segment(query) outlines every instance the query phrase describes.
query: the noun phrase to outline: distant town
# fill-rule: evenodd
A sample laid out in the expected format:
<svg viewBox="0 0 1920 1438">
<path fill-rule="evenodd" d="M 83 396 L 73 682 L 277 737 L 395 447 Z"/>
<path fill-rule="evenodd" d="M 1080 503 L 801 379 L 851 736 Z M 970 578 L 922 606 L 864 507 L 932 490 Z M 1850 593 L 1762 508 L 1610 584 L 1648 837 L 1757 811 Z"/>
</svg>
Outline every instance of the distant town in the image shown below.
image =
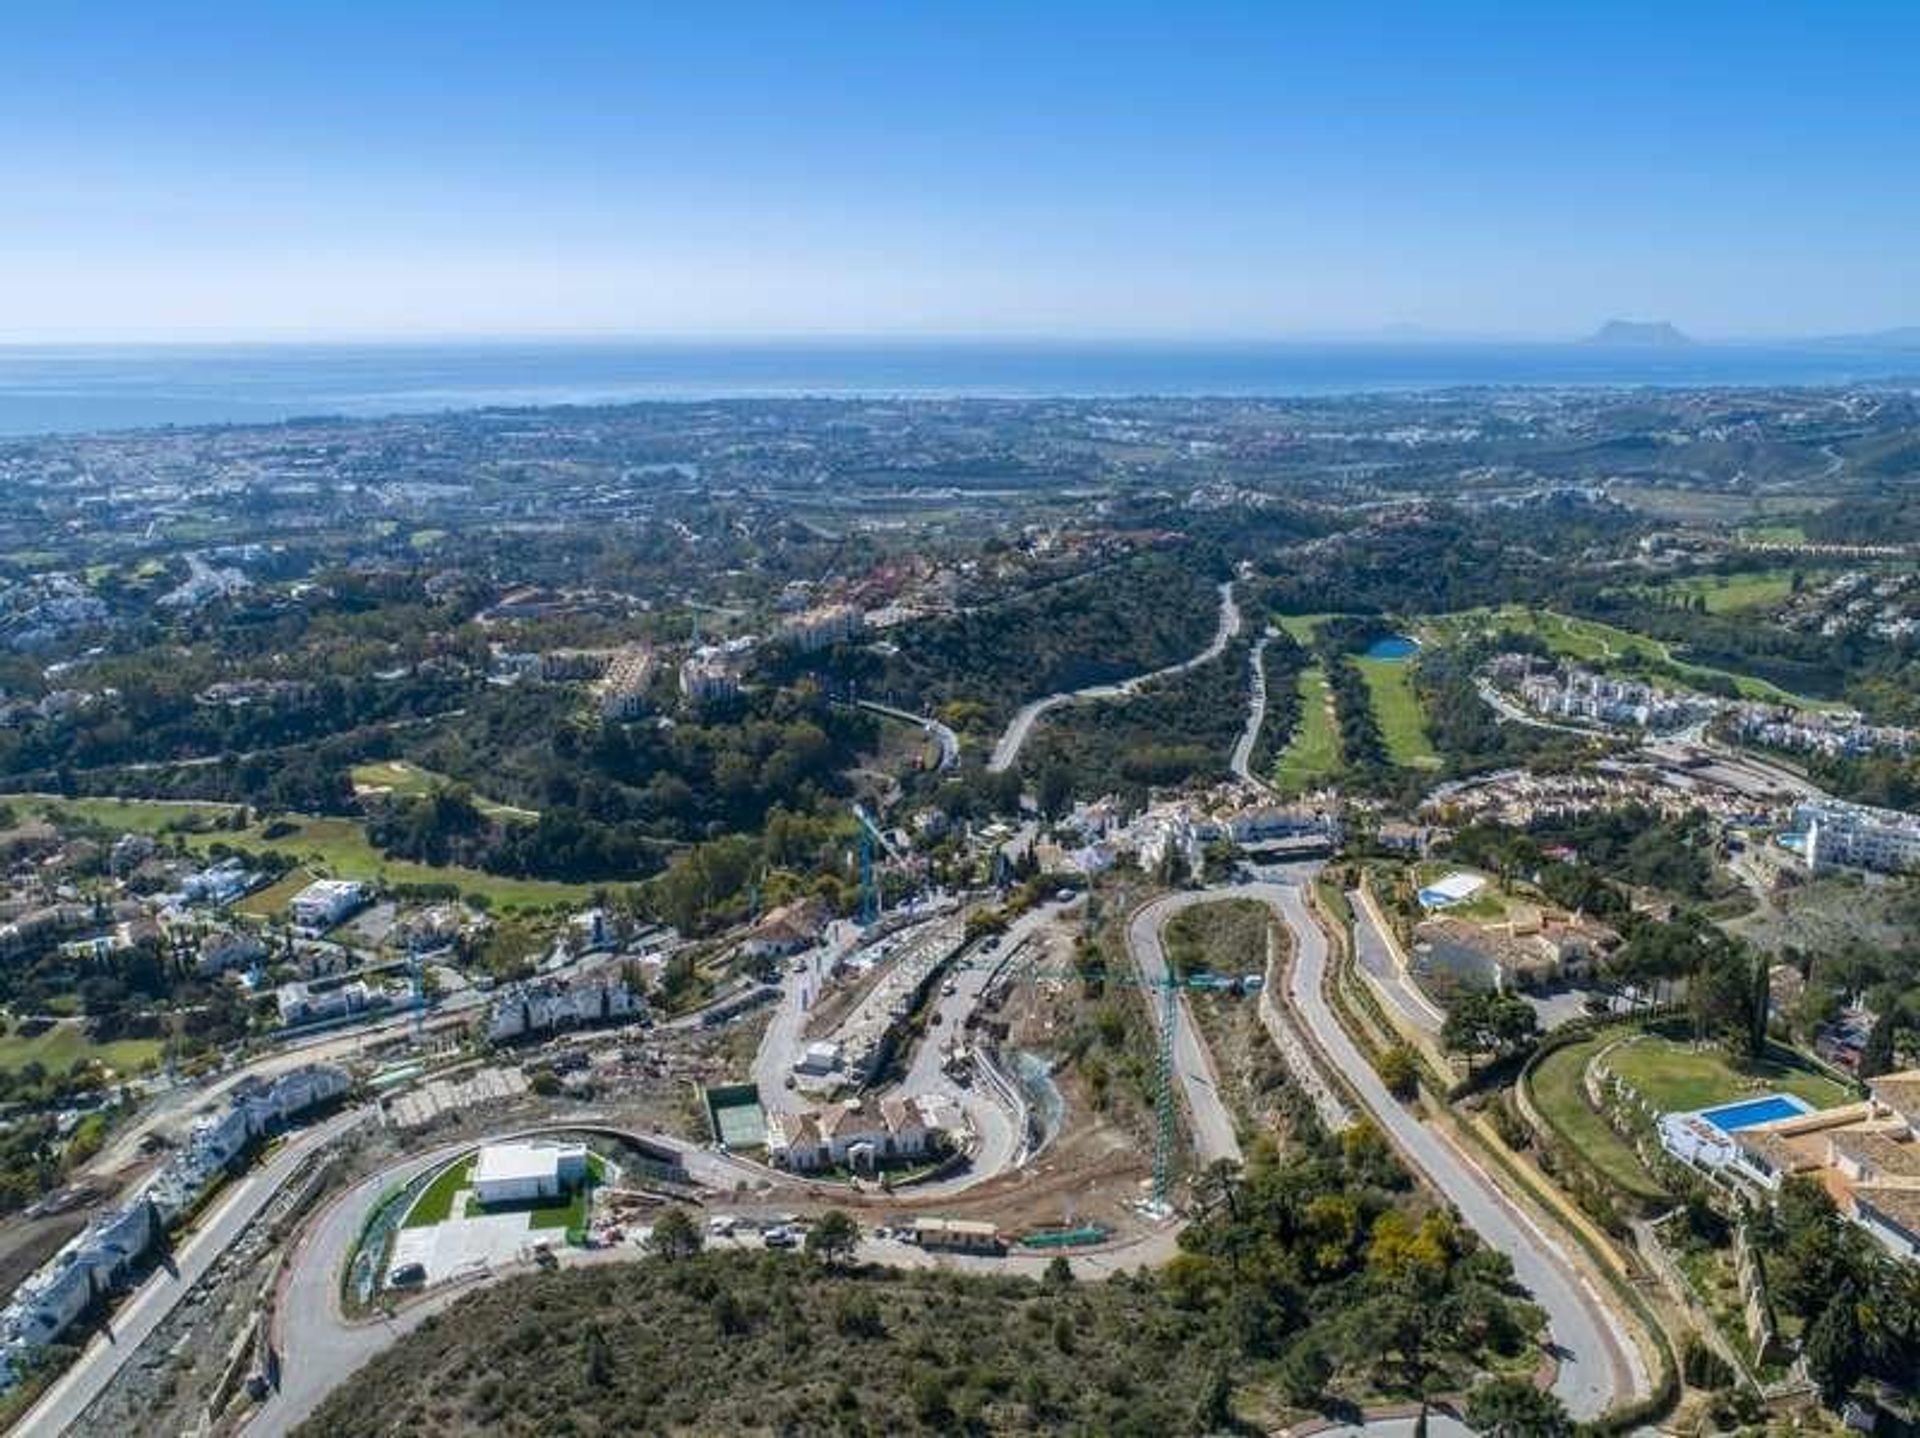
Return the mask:
<svg viewBox="0 0 1920 1438">
<path fill-rule="evenodd" d="M 1920 1304 L 1920 508 L 1909 495 L 1920 403 L 1909 386 L 1813 389 L 1493 389 L 1301 399 L 762 400 L 534 409 L 0 440 L 0 1412 L 21 1433 L 479 1431 L 549 1343 L 553 1384 L 614 1392 L 612 1350 L 662 1341 L 738 1359 L 693 1418 L 620 1389 L 638 1427 L 845 1431 L 1310 1431 L 1327 1420 L 1394 1424 L 1438 1405 L 1483 1432 L 1908 1432 Z M 825 1343 L 913 1371 L 879 1397 L 847 1381 L 795 1384 L 777 1420 L 745 1417 Z"/>
</svg>

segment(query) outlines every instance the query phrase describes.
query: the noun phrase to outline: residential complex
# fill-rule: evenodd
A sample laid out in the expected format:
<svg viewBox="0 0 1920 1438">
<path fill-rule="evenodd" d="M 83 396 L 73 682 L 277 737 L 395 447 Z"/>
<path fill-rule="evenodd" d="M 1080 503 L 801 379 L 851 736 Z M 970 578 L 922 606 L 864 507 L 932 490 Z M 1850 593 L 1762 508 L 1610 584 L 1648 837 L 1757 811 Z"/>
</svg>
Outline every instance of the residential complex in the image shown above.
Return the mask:
<svg viewBox="0 0 1920 1438">
<path fill-rule="evenodd" d="M 1920 817 L 1900 811 L 1828 801 L 1802 803 L 1793 812 L 1797 844 L 1812 872 L 1831 866 L 1858 868 L 1887 873 L 1920 871 Z"/>
<path fill-rule="evenodd" d="M 498 1043 L 580 1027 L 636 1019 L 645 1012 L 644 1001 L 616 974 L 603 974 L 577 979 L 545 978 L 511 985 L 493 997 L 487 1024 L 488 1037 Z"/>
<path fill-rule="evenodd" d="M 1695 1114 L 1663 1115 L 1659 1125 L 1662 1144 L 1675 1156 L 1722 1179 L 1760 1194 L 1772 1193 L 1788 1175 L 1812 1176 L 1827 1188 L 1841 1208 L 1897 1257 L 1920 1260 L 1920 1070 L 1909 1070 L 1869 1080 L 1867 1101 L 1817 1112 L 1789 1095 L 1733 1104 Z"/>
<path fill-rule="evenodd" d="M 372 893 L 369 886 L 358 881 L 335 879 L 318 879 L 299 891 L 288 901 L 288 912 L 295 925 L 313 932 L 323 932 L 340 924 L 371 901 Z"/>
<path fill-rule="evenodd" d="M 189 1140 L 129 1202 L 97 1219 L 20 1285 L 0 1314 L 0 1388 L 10 1383 L 31 1351 L 59 1340 L 98 1298 L 126 1284 L 169 1225 L 188 1212 L 257 1140 L 347 1092 L 351 1082 L 343 1071 L 326 1065 L 311 1065 L 291 1071 L 270 1082 L 251 1081 L 238 1088 L 225 1107 L 196 1119 Z"/>
<path fill-rule="evenodd" d="M 658 666 L 654 651 L 648 646 L 619 651 L 608 665 L 597 689 L 600 712 L 607 720 L 630 721 L 644 713 L 648 702 L 648 695 Z"/>
<path fill-rule="evenodd" d="M 859 607 L 851 604 L 839 603 L 814 608 L 784 620 L 780 628 L 781 637 L 806 654 L 857 638 L 864 628 L 865 616 Z"/>
</svg>

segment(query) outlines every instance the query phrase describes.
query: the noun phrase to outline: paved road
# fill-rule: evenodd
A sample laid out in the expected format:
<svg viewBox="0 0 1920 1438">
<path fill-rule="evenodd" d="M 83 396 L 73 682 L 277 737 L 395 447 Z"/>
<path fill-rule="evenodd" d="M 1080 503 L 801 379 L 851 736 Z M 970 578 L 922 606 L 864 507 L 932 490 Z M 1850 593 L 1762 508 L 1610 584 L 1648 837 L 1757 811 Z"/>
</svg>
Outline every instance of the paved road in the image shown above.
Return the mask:
<svg viewBox="0 0 1920 1438">
<path fill-rule="evenodd" d="M 930 716 L 919 715 L 896 707 L 869 700 L 858 700 L 857 706 L 884 716 L 920 725 L 925 732 L 934 738 L 940 749 L 939 770 L 946 770 L 957 764 L 960 756 L 960 739 L 953 729 Z"/>
<path fill-rule="evenodd" d="M 269 1435 L 287 1433 L 310 1415 L 327 1394 L 377 1353 L 476 1286 L 504 1275 L 496 1272 L 441 1287 L 391 1317 L 362 1324 L 349 1324 L 340 1309 L 340 1279 L 364 1225 L 382 1195 L 489 1139 L 467 1139 L 414 1156 L 360 1182 L 322 1210 L 297 1238 L 280 1285 L 276 1327 L 282 1361 L 279 1387 L 256 1412 L 244 1431 Z M 649 1134 L 648 1142 L 676 1150 L 692 1179 L 720 1193 L 731 1192 L 740 1182 L 752 1187 L 765 1178 L 756 1168 L 663 1135 Z M 639 1257 L 639 1249 L 596 1250 L 580 1257 Z M 493 1136 L 499 1140 L 526 1134 L 525 1129 Z M 577 1124 L 594 1125 L 594 1118 L 582 1117 Z M 558 1120 L 546 1130 L 567 1127 Z"/>
<path fill-rule="evenodd" d="M 1254 645 L 1250 654 L 1250 699 L 1247 723 L 1230 757 L 1230 769 L 1241 780 L 1265 790 L 1273 788 L 1266 779 L 1253 773 L 1251 769 L 1252 754 L 1265 721 L 1267 702 L 1267 689 L 1263 659 L 1272 634 L 1266 632 Z"/>
<path fill-rule="evenodd" d="M 17 1424 L 19 1433 L 58 1434 L 71 1427 L 157 1327 L 222 1256 L 309 1154 L 370 1117 L 368 1109 L 353 1109 L 292 1137 L 263 1164 L 234 1180 L 192 1232 L 175 1248 L 172 1270 L 160 1269 L 114 1311 L 109 1329 L 93 1339 L 79 1358 Z"/>
<path fill-rule="evenodd" d="M 1510 1256 L 1517 1277 L 1546 1312 L 1561 1365 L 1553 1389 L 1577 1419 L 1592 1418 L 1648 1385 L 1635 1350 L 1616 1337 L 1613 1317 L 1558 1244 L 1510 1201 L 1469 1158 L 1390 1096 L 1335 1017 L 1324 995 L 1329 960 L 1327 939 L 1309 913 L 1300 888 L 1274 884 L 1247 884 L 1220 891 L 1260 899 L 1274 906 L 1293 932 L 1297 948 L 1288 996 L 1330 1059 L 1347 1077 L 1358 1097 L 1403 1153 L 1490 1246 Z"/>
<path fill-rule="evenodd" d="M 1186 1099 L 1197 1154 L 1202 1166 L 1224 1158 L 1239 1163 L 1243 1159 L 1232 1117 L 1222 1097 L 1212 1059 L 1189 1009 L 1185 992 L 1180 992 L 1175 1003 L 1174 1070 Z M 1168 896 L 1143 906 L 1130 921 L 1127 947 L 1147 986 L 1146 994 L 1156 1031 L 1162 1022 L 1160 986 L 1169 971 L 1160 935 L 1163 925 L 1183 908 L 1223 896 L 1217 892 L 1188 892 Z"/>
<path fill-rule="evenodd" d="M 839 946 L 815 946 L 796 958 L 781 961 L 780 997 L 754 1057 L 751 1072 L 764 1113 L 802 1112 L 813 1106 L 809 1097 L 785 1085 L 801 1052 L 806 1016 L 821 995 L 828 973 L 839 955 Z"/>
<path fill-rule="evenodd" d="M 280 1386 L 259 1409 L 245 1431 L 270 1435 L 288 1432 L 306 1418 L 333 1387 L 386 1346 L 453 1301 L 472 1285 L 452 1284 L 391 1319 L 363 1326 L 348 1325 L 339 1312 L 339 1278 L 363 1225 L 377 1200 L 393 1185 L 401 1184 L 472 1146 L 464 1143 L 443 1146 L 367 1179 L 325 1209 L 298 1239 L 281 1286 L 276 1314 L 281 1358 Z"/>
<path fill-rule="evenodd" d="M 372 1207 L 384 1193 L 487 1139 L 449 1144 L 404 1161 L 362 1181 L 317 1215 L 297 1241 L 281 1286 L 278 1319 L 282 1367 L 280 1385 L 243 1430 L 253 1438 L 275 1438 L 292 1430 L 313 1413 L 329 1392 L 377 1354 L 476 1287 L 528 1269 L 524 1264 L 437 1289 L 392 1317 L 350 1324 L 339 1309 L 339 1278 Z M 1039 1277 L 1052 1260 L 1052 1254 L 1015 1252 L 1003 1258 L 936 1255 L 904 1243 L 866 1239 L 859 1248 L 861 1259 L 902 1267 L 931 1267 Z M 1163 1224 L 1132 1243 L 1068 1257 L 1076 1276 L 1092 1281 L 1166 1263 L 1177 1251 L 1178 1225 Z M 732 1190 L 733 1176 L 722 1159 L 657 1135 L 649 1139 L 679 1148 L 691 1174 L 723 1193 Z M 562 1250 L 558 1256 L 565 1265 L 628 1262 L 644 1259 L 644 1250 L 628 1245 L 592 1251 Z"/>
<path fill-rule="evenodd" d="M 1607 1312 L 1553 1242 L 1507 1201 L 1471 1162 L 1389 1097 L 1338 1024 L 1323 996 L 1328 946 L 1295 884 L 1264 882 L 1171 896 L 1137 914 L 1128 938 L 1145 977 L 1165 971 L 1157 929 L 1177 906 L 1227 897 L 1250 897 L 1271 905 L 1295 936 L 1296 960 L 1287 996 L 1333 1063 L 1350 1078 L 1362 1101 L 1414 1162 L 1490 1245 L 1512 1256 L 1517 1276 L 1547 1312 L 1562 1359 L 1556 1391 L 1578 1417 L 1597 1414 L 1626 1392 L 1646 1385 L 1635 1355 L 1609 1336 Z M 338 1309 L 338 1276 L 370 1206 L 390 1187 L 470 1146 L 472 1141 L 416 1157 L 362 1183 L 315 1218 L 290 1258 L 280 1309 L 284 1367 L 281 1389 L 250 1425 L 251 1434 L 284 1434 L 310 1414 L 331 1389 L 394 1340 L 459 1298 L 471 1285 L 448 1286 L 391 1320 L 360 1326 L 346 1324 Z M 1176 1037 L 1177 1067 L 1196 1121 L 1196 1140 L 1204 1158 L 1238 1156 L 1208 1059 L 1183 1008 Z M 1075 1272 L 1089 1280 L 1166 1261 L 1176 1250 L 1177 1227 L 1168 1223 L 1129 1246 L 1070 1258 Z M 860 1255 L 875 1262 L 1001 1272 L 1039 1272 L 1048 1258 L 1018 1254 L 1002 1259 L 936 1258 L 910 1246 L 868 1240 Z M 695 1176 L 727 1192 L 736 1176 L 727 1160 L 687 1147 L 686 1160 Z M 1412 1419 L 1388 1419 L 1333 1432 L 1374 1438 L 1409 1438 Z M 623 1247 L 563 1256 L 563 1262 L 631 1262 L 641 1251 Z M 1436 1416 L 1429 1431 L 1455 1438 L 1465 1430 Z"/>
<path fill-rule="evenodd" d="M 1347 894 L 1354 913 L 1355 956 L 1362 968 L 1380 984 L 1401 1014 L 1420 1030 L 1437 1038 L 1446 1016 L 1418 987 L 1399 959 L 1395 946 L 1385 931 L 1378 910 L 1364 891 L 1355 888 Z"/>
<path fill-rule="evenodd" d="M 916 1194 L 931 1196 L 958 1192 L 999 1174 L 1013 1164 L 1025 1138 L 1016 1119 L 986 1080 L 962 1086 L 942 1072 L 942 1050 L 950 1039 L 965 1032 L 965 1023 L 996 972 L 995 954 L 976 953 L 949 969 L 953 993 L 941 992 L 934 1000 L 935 1019 L 915 1046 L 906 1073 L 897 1085 L 881 1091 L 878 1096 L 940 1094 L 968 1114 L 980 1143 L 965 1173 L 937 1184 L 916 1186 Z M 786 964 L 781 996 L 754 1058 L 751 1071 L 765 1112 L 802 1112 L 818 1106 L 814 1098 L 785 1084 L 802 1047 L 801 1034 L 808 1011 L 818 999 L 835 956 L 825 949 L 816 949 Z M 1057 919 L 1059 909 L 1050 901 L 1019 917 L 1005 934 L 999 955 L 1010 955 L 1033 932 Z"/>
<path fill-rule="evenodd" d="M 1242 627 L 1242 618 L 1234 598 L 1231 580 L 1219 585 L 1220 609 L 1217 632 L 1206 648 L 1184 661 L 1120 681 L 1052 694 L 1030 702 L 1016 713 L 994 748 L 986 768 L 991 772 L 1003 772 L 1013 765 L 1035 722 L 1050 709 L 1085 699 L 1128 698 L 1148 683 L 1178 675 L 1217 658 Z"/>
<path fill-rule="evenodd" d="M 1314 1438 L 1415 1438 L 1417 1420 L 1411 1417 L 1374 1419 L 1362 1425 L 1349 1425 L 1315 1430 Z M 1472 1430 L 1459 1420 L 1443 1413 L 1429 1413 L 1427 1431 L 1431 1438 L 1471 1438 Z"/>
</svg>

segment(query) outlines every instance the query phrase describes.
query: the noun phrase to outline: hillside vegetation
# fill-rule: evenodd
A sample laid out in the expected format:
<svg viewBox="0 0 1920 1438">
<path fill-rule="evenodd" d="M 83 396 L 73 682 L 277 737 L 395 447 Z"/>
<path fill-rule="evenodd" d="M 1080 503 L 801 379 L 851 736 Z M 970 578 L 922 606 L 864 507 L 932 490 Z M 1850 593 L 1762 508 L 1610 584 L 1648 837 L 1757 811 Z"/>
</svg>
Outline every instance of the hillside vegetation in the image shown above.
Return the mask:
<svg viewBox="0 0 1920 1438">
<path fill-rule="evenodd" d="M 1182 1234 L 1182 1252 L 1162 1270 L 1079 1283 L 1059 1265 L 1042 1280 L 822 1264 L 806 1256 L 737 1251 L 531 1275 L 476 1292 L 397 1343 L 335 1392 L 300 1431 L 311 1438 L 474 1433 L 510 1435 L 1031 1433 L 1182 1434 L 1279 1423 L 1357 1400 L 1463 1387 L 1485 1372 L 1532 1373 L 1541 1315 L 1514 1294 L 1510 1261 L 1416 1197 L 1382 1138 L 1362 1125 L 1333 1140 L 1310 1129 L 1284 1156 L 1267 1140 L 1255 1145 L 1243 1180 L 1203 1183 L 1207 1213 Z"/>
</svg>

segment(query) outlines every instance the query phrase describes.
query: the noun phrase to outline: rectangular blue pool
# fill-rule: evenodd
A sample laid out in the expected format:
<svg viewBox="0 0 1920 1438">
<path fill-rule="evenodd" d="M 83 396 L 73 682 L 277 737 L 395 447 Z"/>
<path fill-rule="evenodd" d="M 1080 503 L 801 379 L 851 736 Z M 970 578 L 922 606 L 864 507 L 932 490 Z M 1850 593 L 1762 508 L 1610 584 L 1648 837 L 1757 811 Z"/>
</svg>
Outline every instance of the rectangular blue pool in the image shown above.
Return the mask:
<svg viewBox="0 0 1920 1438">
<path fill-rule="evenodd" d="M 1729 1134 L 1764 1123 L 1795 1117 L 1812 1111 L 1811 1107 L 1794 1095 L 1774 1094 L 1700 1111 L 1699 1115 L 1724 1133 Z"/>
</svg>

